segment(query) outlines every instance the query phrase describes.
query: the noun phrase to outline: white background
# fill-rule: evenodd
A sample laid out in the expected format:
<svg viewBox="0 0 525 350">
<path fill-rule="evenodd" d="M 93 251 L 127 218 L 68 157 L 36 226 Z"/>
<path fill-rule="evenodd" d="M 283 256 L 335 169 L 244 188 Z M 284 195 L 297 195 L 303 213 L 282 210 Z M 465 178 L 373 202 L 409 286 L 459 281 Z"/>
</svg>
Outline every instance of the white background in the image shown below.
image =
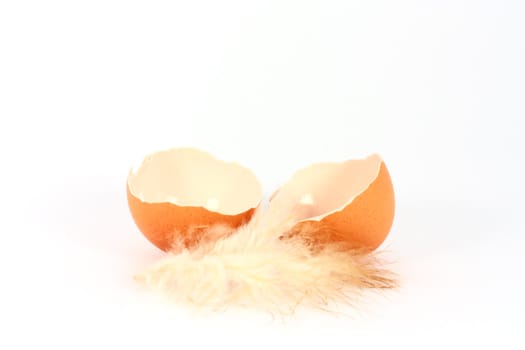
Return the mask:
<svg viewBox="0 0 525 350">
<path fill-rule="evenodd" d="M 0 307 L 0 349 L 56 345 L 74 348 L 179 348 L 183 347 L 250 348 L 453 348 L 483 346 L 523 349 L 525 317 L 524 226 L 525 5 L 523 1 L 181 1 L 2 1 L 0 5 L 0 154 L 1 158 Z M 385 246 L 396 259 L 403 286 L 398 291 L 368 298 L 357 311 L 346 310 L 347 318 L 306 312 L 282 323 L 251 312 L 195 315 L 179 306 L 168 305 L 134 285 L 132 275 L 161 256 L 137 231 L 129 215 L 125 195 L 125 180 L 129 167 L 150 151 L 178 146 L 195 146 L 211 152 L 221 159 L 238 161 L 255 171 L 268 194 L 300 167 L 317 161 L 340 160 L 380 152 L 391 172 L 397 196 L 396 221 Z"/>
</svg>

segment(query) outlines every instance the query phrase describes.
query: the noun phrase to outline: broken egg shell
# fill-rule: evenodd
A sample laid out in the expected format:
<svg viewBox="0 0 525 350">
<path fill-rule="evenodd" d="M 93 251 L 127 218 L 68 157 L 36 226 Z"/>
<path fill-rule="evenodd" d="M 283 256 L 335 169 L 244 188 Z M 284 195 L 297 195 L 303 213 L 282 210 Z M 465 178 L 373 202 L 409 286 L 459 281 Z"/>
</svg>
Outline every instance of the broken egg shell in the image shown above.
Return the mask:
<svg viewBox="0 0 525 350">
<path fill-rule="evenodd" d="M 190 148 L 178 148 L 155 153 L 147 157 L 139 168 L 130 172 L 127 181 L 127 196 L 129 209 L 136 225 L 148 240 L 160 249 L 166 251 L 172 248 L 174 243 L 182 243 L 187 247 L 194 245 L 201 238 L 195 228 L 203 228 L 215 225 L 223 225 L 235 228 L 249 221 L 262 199 L 262 188 L 252 172 L 238 164 L 221 161 L 202 151 Z"/>
<path fill-rule="evenodd" d="M 276 206 L 280 200 L 298 203 L 298 219 L 291 231 L 291 235 L 298 234 L 305 235 L 306 239 L 316 244 L 336 242 L 343 242 L 352 247 L 369 251 L 376 250 L 386 238 L 392 226 L 395 212 L 395 200 L 393 186 L 389 172 L 385 164 L 379 155 L 372 155 L 365 159 L 351 160 L 340 163 L 317 163 L 296 172 L 289 181 L 278 190 L 270 202 L 270 207 L 274 201 Z"/>
</svg>

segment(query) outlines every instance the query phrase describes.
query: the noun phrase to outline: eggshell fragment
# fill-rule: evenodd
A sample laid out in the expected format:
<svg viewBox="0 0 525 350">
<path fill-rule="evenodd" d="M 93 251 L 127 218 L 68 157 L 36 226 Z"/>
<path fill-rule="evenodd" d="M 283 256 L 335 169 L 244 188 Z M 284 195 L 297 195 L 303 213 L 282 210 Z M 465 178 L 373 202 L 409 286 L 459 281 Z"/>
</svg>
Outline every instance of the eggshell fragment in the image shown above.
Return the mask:
<svg viewBox="0 0 525 350">
<path fill-rule="evenodd" d="M 262 189 L 257 179 L 251 171 L 235 163 L 224 162 L 216 159 L 209 154 L 192 148 L 178 148 L 152 154 L 147 157 L 139 168 L 130 172 L 127 181 L 127 195 L 130 212 L 137 226 L 147 239 L 160 249 L 167 251 L 176 243 L 189 247 L 195 244 L 201 237 L 198 233 L 213 225 L 224 225 L 233 229 L 248 221 L 262 200 Z"/>
<path fill-rule="evenodd" d="M 295 173 L 287 183 L 279 189 L 270 202 L 270 206 L 284 202 L 297 203 L 297 215 L 298 219 L 290 234 L 299 234 L 316 244 L 336 242 L 343 242 L 352 247 L 370 251 L 376 249 L 386 238 L 393 224 L 395 205 L 394 193 L 390 175 L 384 161 L 377 155 L 372 155 L 365 159 L 355 160 L 350 160 L 340 163 L 322 163 L 314 164 Z"/>
</svg>

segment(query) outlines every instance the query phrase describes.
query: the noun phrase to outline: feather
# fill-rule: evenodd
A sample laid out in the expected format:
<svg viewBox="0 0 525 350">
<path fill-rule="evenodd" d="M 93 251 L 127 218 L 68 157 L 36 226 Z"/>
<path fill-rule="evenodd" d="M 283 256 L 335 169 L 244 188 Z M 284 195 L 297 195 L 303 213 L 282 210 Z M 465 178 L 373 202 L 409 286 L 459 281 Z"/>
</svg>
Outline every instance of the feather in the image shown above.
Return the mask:
<svg viewBox="0 0 525 350">
<path fill-rule="evenodd" d="M 236 229 L 218 225 L 199 230 L 199 243 L 187 248 L 180 242 L 158 262 L 138 275 L 137 279 L 145 285 L 157 289 L 177 302 L 212 309 L 222 309 L 232 306 L 244 306 L 283 315 L 293 313 L 298 305 L 325 310 L 330 303 L 354 303 L 363 290 L 391 288 L 396 286 L 395 275 L 385 267 L 378 254 L 346 246 L 336 239 L 327 241 L 318 241 L 309 238 L 318 236 L 318 229 L 308 225 L 300 225 L 298 230 L 293 228 L 302 215 L 303 205 L 289 207 L 286 200 L 273 202 L 267 209 L 258 209 L 250 222 Z"/>
</svg>

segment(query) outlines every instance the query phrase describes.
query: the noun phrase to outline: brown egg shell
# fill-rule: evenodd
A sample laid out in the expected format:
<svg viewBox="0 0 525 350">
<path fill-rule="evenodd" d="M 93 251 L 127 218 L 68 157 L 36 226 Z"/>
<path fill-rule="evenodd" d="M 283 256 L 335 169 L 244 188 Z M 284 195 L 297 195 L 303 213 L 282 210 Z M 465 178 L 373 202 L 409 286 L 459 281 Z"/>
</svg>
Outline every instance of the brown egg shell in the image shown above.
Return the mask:
<svg viewBox="0 0 525 350">
<path fill-rule="evenodd" d="M 151 243 L 165 251 L 174 248 L 174 244 L 185 247 L 191 247 L 201 239 L 203 229 L 213 225 L 225 225 L 233 229 L 249 221 L 262 199 L 262 188 L 251 171 L 235 163 L 224 162 L 216 159 L 207 153 L 195 149 L 183 148 L 158 152 L 147 157 L 137 170 L 130 172 L 126 187 L 128 203 L 131 214 L 138 228 Z"/>
<path fill-rule="evenodd" d="M 300 202 L 299 219 L 291 231 L 291 235 L 301 234 L 309 241 L 315 244 L 341 242 L 350 247 L 371 251 L 378 248 L 386 238 L 392 227 L 395 210 L 395 199 L 393 187 L 389 172 L 383 160 L 377 155 L 373 155 L 365 159 L 351 160 L 340 163 L 318 163 L 297 172 L 274 196 L 282 200 Z"/>
</svg>

